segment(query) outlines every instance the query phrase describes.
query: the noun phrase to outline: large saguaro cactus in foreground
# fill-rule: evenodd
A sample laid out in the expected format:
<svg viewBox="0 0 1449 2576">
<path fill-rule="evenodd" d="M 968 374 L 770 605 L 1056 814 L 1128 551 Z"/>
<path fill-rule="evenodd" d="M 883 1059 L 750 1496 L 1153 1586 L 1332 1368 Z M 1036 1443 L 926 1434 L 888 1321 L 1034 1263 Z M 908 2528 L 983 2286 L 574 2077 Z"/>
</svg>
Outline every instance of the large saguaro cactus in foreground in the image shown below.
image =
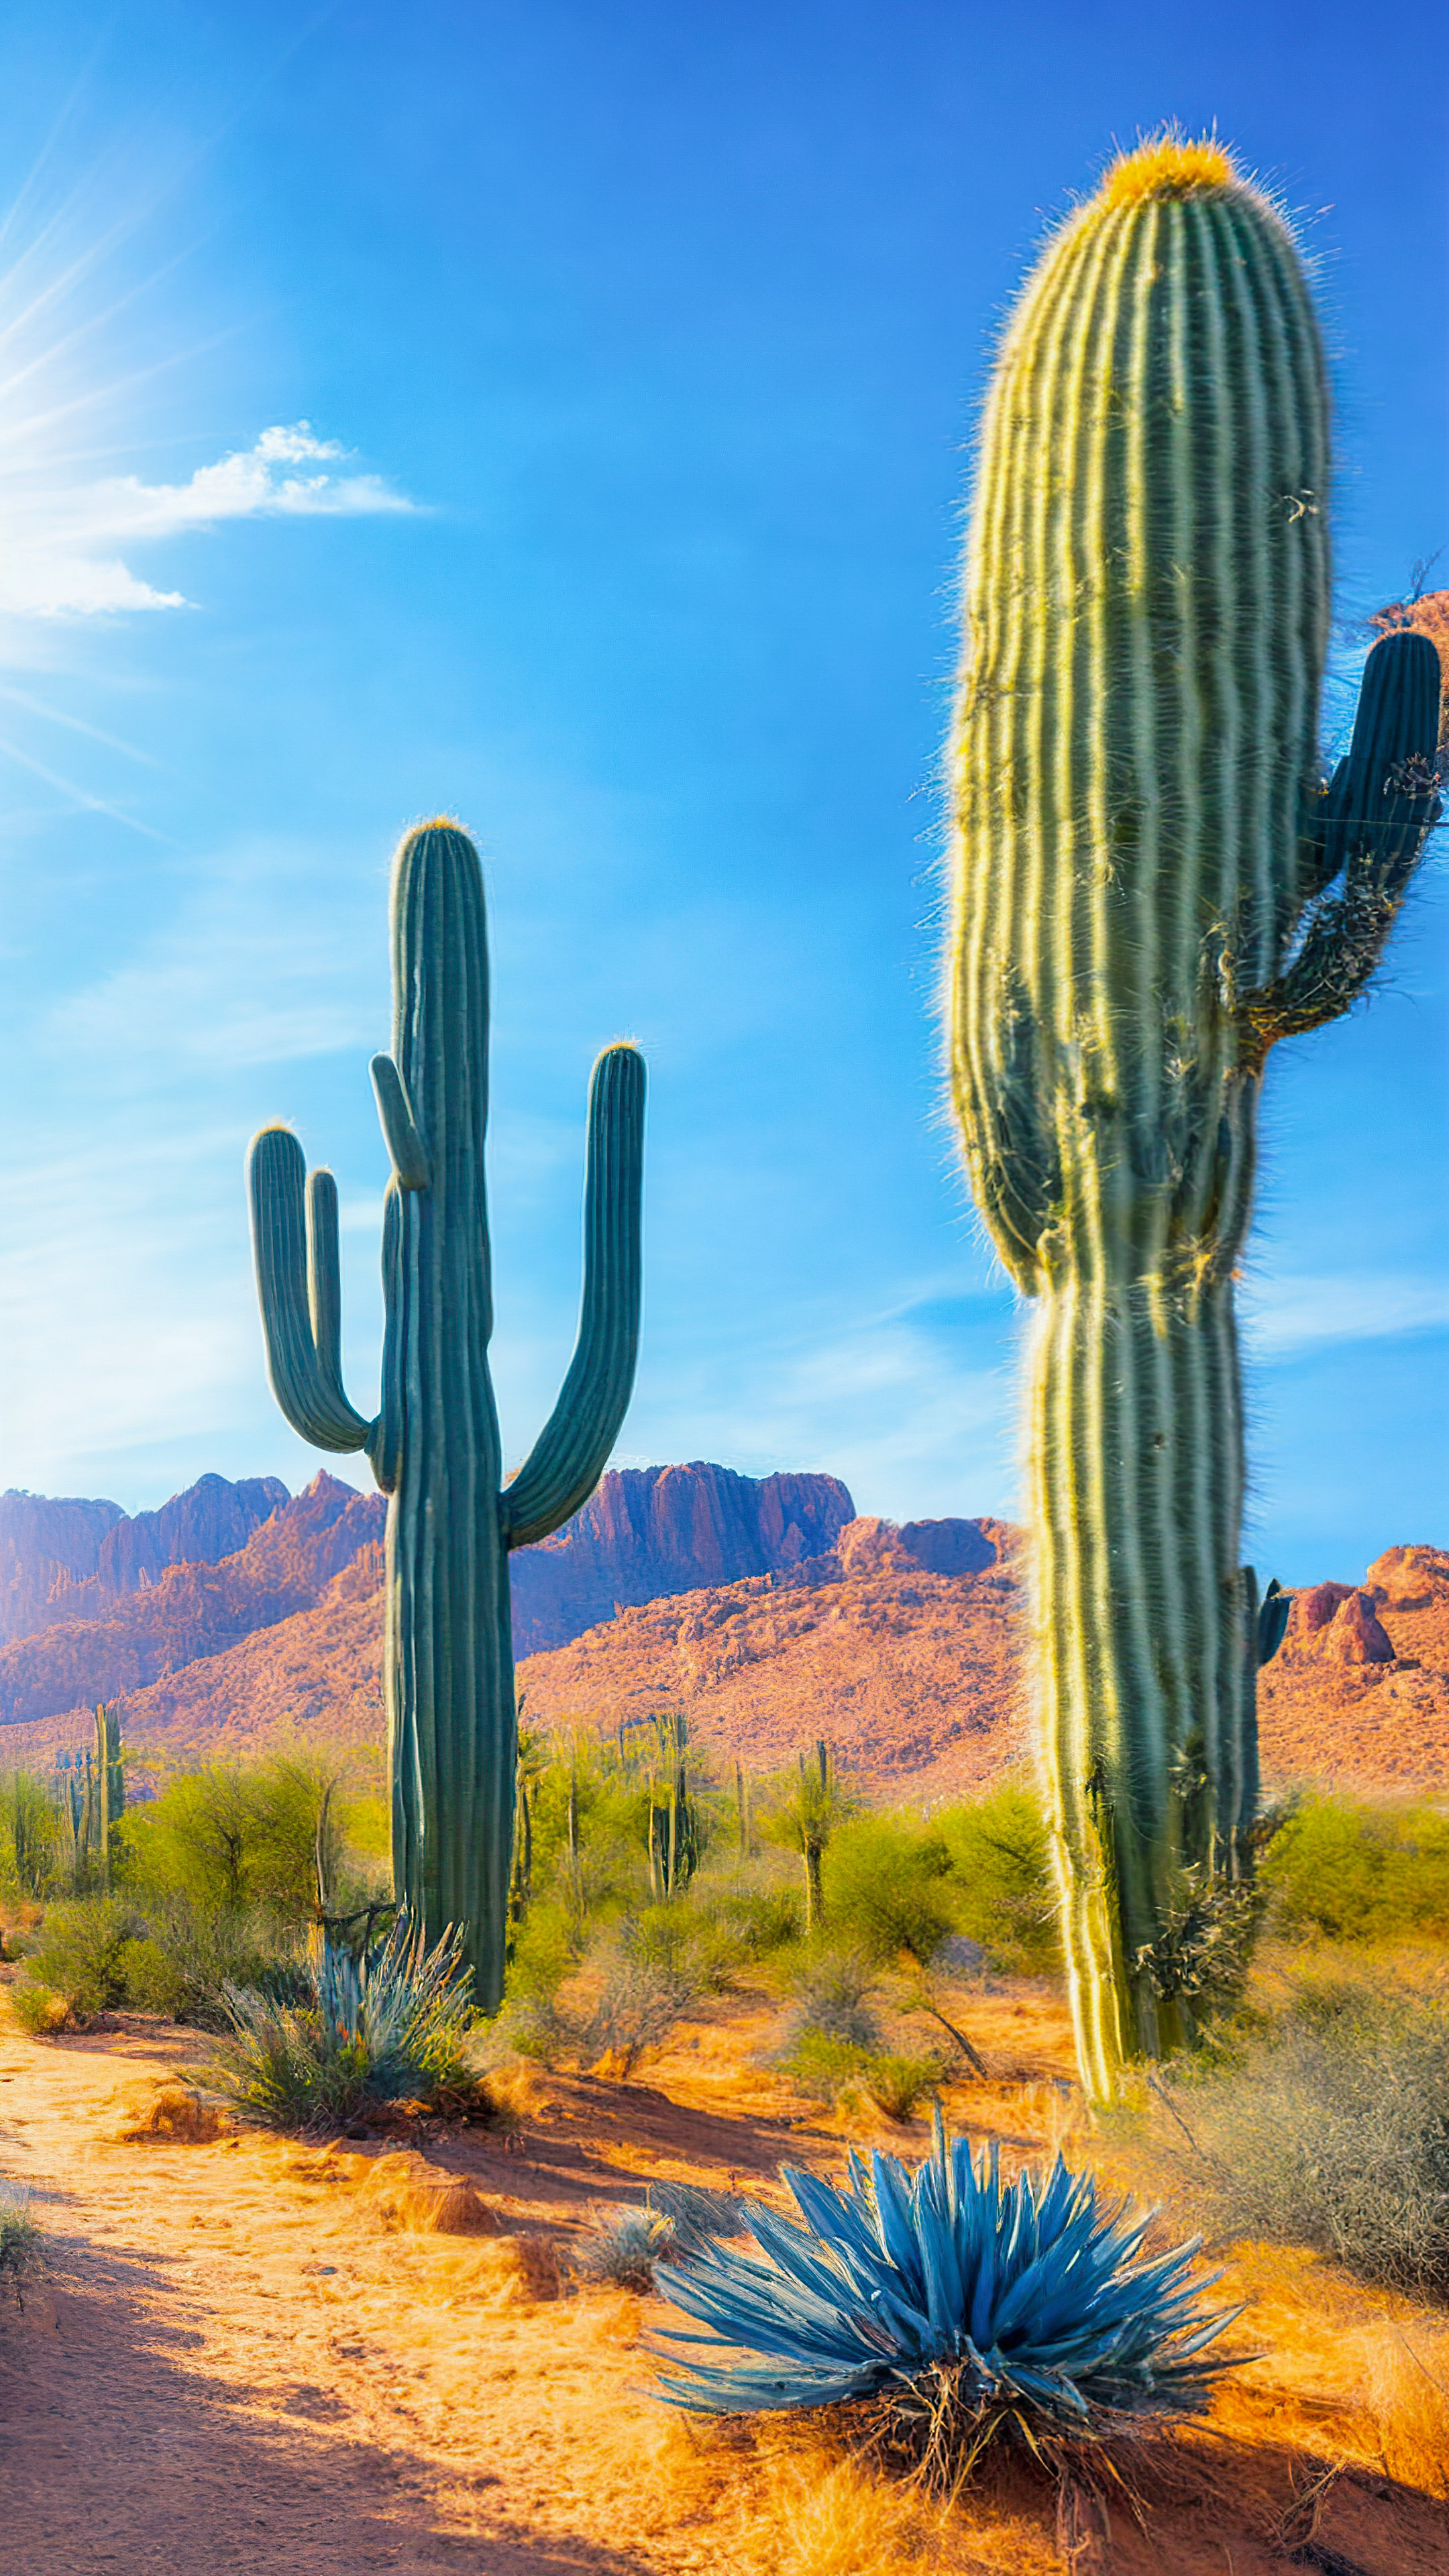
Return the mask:
<svg viewBox="0 0 1449 2576">
<path fill-rule="evenodd" d="M 1320 338 L 1299 258 L 1282 217 L 1217 146 L 1166 139 L 1125 156 L 1049 244 L 1009 321 L 986 407 L 966 573 L 964 670 L 951 748 L 956 838 L 947 1002 L 952 1091 L 975 1195 L 1006 1268 L 1037 1308 L 1030 1366 L 1029 1437 L 1040 1718 L 1080 2062 L 1090 2092 L 1109 2094 L 1123 2059 L 1168 2051 L 1192 2035 L 1191 1981 L 1181 1979 L 1181 1924 L 1214 1886 L 1246 1872 L 1257 1791 L 1255 1676 L 1261 1635 L 1254 1574 L 1239 1563 L 1244 1431 L 1232 1288 L 1250 1216 L 1258 1093 L 1267 1049 L 1344 1011 L 1368 983 L 1432 819 L 1439 663 L 1425 637 L 1395 634 L 1370 653 L 1349 755 L 1321 786 L 1315 735 L 1329 616 L 1329 421 Z"/>
<path fill-rule="evenodd" d="M 517 1740 L 507 1553 L 559 1528 L 591 1493 L 612 1447 L 631 1393 L 638 1339 L 644 1062 L 632 1045 L 611 1045 L 595 1062 L 589 1098 L 583 1300 L 576 1350 L 555 1410 L 519 1475 L 505 1487 L 487 1353 L 493 1317 L 484 1177 L 489 996 L 483 880 L 474 844 L 445 819 L 411 831 L 396 853 L 392 889 L 394 1053 L 373 1059 L 373 1081 L 393 1168 L 384 1209 L 383 1269 L 386 1314 L 381 1411 L 371 1423 L 353 1409 L 341 1384 L 337 1190 L 330 1171 L 307 1172 L 298 1139 L 282 1126 L 262 1130 L 251 1148 L 250 1183 L 257 1276 L 271 1380 L 284 1414 L 303 1438 L 329 1451 L 364 1451 L 387 1494 L 385 1685 L 390 1750 L 394 1891 L 432 1943 L 449 1925 L 462 1925 L 480 2004 L 492 2011 L 501 1996 L 513 1830 Z"/>
</svg>

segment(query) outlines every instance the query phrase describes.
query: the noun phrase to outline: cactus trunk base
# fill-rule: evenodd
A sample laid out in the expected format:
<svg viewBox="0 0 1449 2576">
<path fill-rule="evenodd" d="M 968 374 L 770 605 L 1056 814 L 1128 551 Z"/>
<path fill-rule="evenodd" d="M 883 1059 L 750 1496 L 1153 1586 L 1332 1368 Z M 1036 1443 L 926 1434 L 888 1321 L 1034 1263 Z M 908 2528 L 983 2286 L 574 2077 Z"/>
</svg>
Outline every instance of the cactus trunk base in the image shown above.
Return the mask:
<svg viewBox="0 0 1449 2576">
<path fill-rule="evenodd" d="M 1255 1658 L 1248 1649 L 1257 1599 L 1238 1557 L 1242 1488 L 1242 1434 L 1231 1282 L 1217 1282 L 1175 1297 L 1141 1281 L 1087 1279 L 1049 1289 L 1038 1307 L 1030 1389 L 1037 1642 L 1041 1724 L 1072 2006 L 1083 2075 L 1092 2094 L 1106 2098 L 1124 2061 L 1173 2053 L 1194 2035 L 1187 1999 L 1169 1994 L 1155 1947 L 1189 1886 L 1244 1873 L 1257 1790 Z"/>
</svg>

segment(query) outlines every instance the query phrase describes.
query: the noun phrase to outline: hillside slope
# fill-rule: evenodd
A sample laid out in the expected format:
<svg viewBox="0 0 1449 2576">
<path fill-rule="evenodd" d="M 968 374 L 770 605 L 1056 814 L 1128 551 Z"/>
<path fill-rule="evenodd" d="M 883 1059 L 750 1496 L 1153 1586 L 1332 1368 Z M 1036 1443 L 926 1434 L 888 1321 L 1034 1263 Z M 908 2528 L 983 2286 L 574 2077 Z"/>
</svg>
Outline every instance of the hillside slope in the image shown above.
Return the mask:
<svg viewBox="0 0 1449 2576">
<path fill-rule="evenodd" d="M 128 1516 L 110 1501 L 44 1497 L 12 1489 L 0 1495 L 0 1646 L 56 1622 L 104 1617 L 116 1602 L 154 1581 L 169 1566 L 186 1563 L 214 1564 L 243 1547 L 253 1531 L 289 1499 L 286 1486 L 272 1477 L 232 1481 L 210 1473 L 154 1511 Z"/>
<path fill-rule="evenodd" d="M 112 1605 L 104 1617 L 54 1623 L 0 1651 L 0 1722 L 45 1719 L 144 1687 L 158 1678 L 223 1652 L 241 1639 L 312 1607 L 334 1575 L 383 1535 L 386 1507 L 382 1495 L 363 1495 L 322 1471 L 299 1497 L 284 1500 L 238 1550 L 219 1563 L 175 1564 Z"/>
<path fill-rule="evenodd" d="M 828 1554 L 785 1569 L 631 1608 L 564 1647 L 523 1660 L 518 1671 L 533 1723 L 604 1730 L 662 1708 L 684 1709 L 696 1742 L 758 1771 L 782 1766 L 821 1735 L 879 1795 L 929 1799 L 957 1793 L 1031 1752 L 1013 1531 L 992 1521 L 892 1525 L 857 1519 Z M 1261 1679 L 1263 1771 L 1270 1785 L 1307 1780 L 1367 1791 L 1441 1793 L 1449 1768 L 1449 1553 L 1401 1546 L 1379 1558 L 1359 1587 L 1329 1583 L 1298 1594 L 1283 1651 Z M 297 1736 L 338 1746 L 382 1744 L 380 1548 L 366 1546 L 310 1608 L 122 1699 L 126 1739 L 187 1759 L 219 1750 L 246 1754 Z M 80 1713 L 7 1731 L 0 1744 L 9 1759 L 45 1762 L 84 1734 Z"/>
</svg>

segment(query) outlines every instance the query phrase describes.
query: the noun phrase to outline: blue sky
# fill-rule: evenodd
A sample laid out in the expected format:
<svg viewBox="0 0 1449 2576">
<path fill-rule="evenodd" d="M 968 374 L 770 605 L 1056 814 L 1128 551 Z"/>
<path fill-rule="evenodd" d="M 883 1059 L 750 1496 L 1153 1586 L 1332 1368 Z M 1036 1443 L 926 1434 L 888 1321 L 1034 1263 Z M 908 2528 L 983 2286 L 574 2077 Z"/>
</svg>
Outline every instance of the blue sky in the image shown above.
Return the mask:
<svg viewBox="0 0 1449 2576">
<path fill-rule="evenodd" d="M 583 1089 L 598 1044 L 632 1034 L 651 1063 L 645 1348 L 619 1458 L 834 1469 L 866 1508 L 899 1515 L 1014 1510 L 1017 1316 L 975 1226 L 936 1105 L 937 757 L 953 665 L 952 603 L 971 426 L 995 329 L 1036 241 L 1113 146 L 1168 116 L 1219 128 L 1286 196 L 1315 259 L 1338 385 L 1340 647 L 1328 721 L 1342 726 L 1362 619 L 1447 539 L 1442 228 L 1446 30 L 1439 9 L 1276 6 L 856 5 L 438 5 L 292 10 L 261 0 L 92 8 L 51 0 L 6 11 L 0 103 L 0 966 L 7 1069 L 0 1129 L 0 1482 L 150 1505 L 206 1468 L 303 1480 L 321 1461 L 286 1432 L 264 1382 L 240 1179 L 248 1135 L 281 1115 L 340 1179 L 350 1392 L 375 1400 L 382 1158 L 365 1059 L 387 1036 L 385 865 L 400 828 L 439 807 L 460 813 L 486 853 L 495 958 L 492 1194 L 499 1400 L 510 1457 L 526 1449 L 566 1366 L 576 1308 Z M 1372 1007 L 1274 1060 L 1249 1281 L 1254 1554 L 1290 1582 L 1352 1573 L 1395 1540 L 1447 1541 L 1446 859 L 1434 857 Z"/>
</svg>

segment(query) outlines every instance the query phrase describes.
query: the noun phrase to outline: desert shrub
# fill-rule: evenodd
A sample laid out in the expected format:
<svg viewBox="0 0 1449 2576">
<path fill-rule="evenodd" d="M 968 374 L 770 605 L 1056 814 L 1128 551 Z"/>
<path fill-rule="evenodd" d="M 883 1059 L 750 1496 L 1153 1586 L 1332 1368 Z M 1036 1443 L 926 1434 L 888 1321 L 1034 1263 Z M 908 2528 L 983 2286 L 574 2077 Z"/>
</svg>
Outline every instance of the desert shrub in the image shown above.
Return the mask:
<svg viewBox="0 0 1449 2576">
<path fill-rule="evenodd" d="M 293 2003 L 305 2000 L 310 1988 L 296 1937 L 267 1915 L 205 1910 L 181 1896 L 147 1903 L 143 1935 L 126 1945 L 122 1955 L 127 2001 L 138 2010 L 162 2013 L 179 2022 L 220 2034 L 232 2027 L 225 1997 L 229 1985 L 259 1991 L 274 2002 Z"/>
<path fill-rule="evenodd" d="M 742 2228 L 744 2203 L 733 2195 L 686 2184 L 654 2185 L 645 2204 L 631 2204 L 596 2213 L 574 2250 L 574 2267 L 582 2279 L 648 2293 L 653 2287 L 656 2262 L 684 2263 L 701 2253 L 706 2238 L 736 2234 Z"/>
<path fill-rule="evenodd" d="M 305 1763 L 280 1757 L 250 1768 L 218 1761 L 172 1778 L 160 1797 L 128 1820 L 128 1877 L 138 1893 L 180 1900 L 200 1916 L 237 1916 L 260 1911 L 297 1930 L 313 1915 L 318 1891 L 319 1835 L 324 1880 L 331 1884 L 340 1857 L 341 1835 L 324 1774 Z"/>
<path fill-rule="evenodd" d="M 1315 2246 L 1364 2278 L 1439 2297 L 1449 2294 L 1449 2001 L 1359 1983 L 1300 1980 L 1286 2005 L 1240 2039 L 1235 2062 L 1214 2067 L 1179 2092 L 1192 2136 L 1214 2179 L 1211 2187 L 1221 2223 L 1245 2233 Z"/>
<path fill-rule="evenodd" d="M 322 1938 L 308 1950 L 306 1999 L 293 2005 L 230 1986 L 225 1993 L 232 2027 L 219 2052 L 221 2085 L 241 2114 L 266 2126 L 305 2130 L 341 2125 L 388 2101 L 478 2092 L 468 2059 L 467 2036 L 473 2017 L 471 1973 L 461 1955 L 461 1935 L 448 1934 L 426 1954 L 404 1918 L 361 1960 Z"/>
<path fill-rule="evenodd" d="M 127 2004 L 138 2011 L 157 2014 L 178 2022 L 183 2019 L 194 1996 L 190 1981 L 176 1958 L 160 1943 L 147 1936 L 135 1936 L 121 1945 L 120 1964 Z"/>
<path fill-rule="evenodd" d="M 76 2025 L 71 2010 L 64 1999 L 48 1988 L 29 1979 L 22 1979 L 12 1990 L 10 1998 L 11 2009 L 23 2029 L 31 2036 L 41 2038 L 55 2037 Z"/>
<path fill-rule="evenodd" d="M 701 1890 L 699 1902 L 726 1930 L 736 1947 L 742 1963 L 766 1959 L 798 1942 L 803 1934 L 804 1910 L 801 1893 L 795 1888 L 760 1880 L 753 1882 L 737 1880 L 721 1890 Z"/>
<path fill-rule="evenodd" d="M 822 2030 L 806 2028 L 792 2033 L 775 2062 L 799 2090 L 811 2099 L 834 2104 L 860 2092 L 873 2052 L 848 2038 Z"/>
<path fill-rule="evenodd" d="M 1048 1976 L 1059 1972 L 1061 1963 L 1056 1894 L 1052 1879 L 1045 1826 L 1037 1798 L 1021 1786 L 1007 1780 L 982 1798 L 935 1813 L 930 1823 L 949 1851 L 955 1885 L 954 1928 L 980 1944 L 992 1965 L 1004 1973 Z"/>
<path fill-rule="evenodd" d="M 0 2183 L 0 2283 L 20 2295 L 26 2282 L 41 2268 L 41 2233 L 30 2214 L 28 2193 L 20 2186 Z"/>
<path fill-rule="evenodd" d="M 875 1963 L 856 1949 L 823 1946 L 805 1951 L 793 1965 L 789 1981 L 791 1998 L 782 2033 L 782 2045 L 787 2056 L 806 2035 L 842 2041 L 857 2050 L 876 2052 L 881 2046 L 881 2029 L 873 2001 L 878 1981 Z"/>
<path fill-rule="evenodd" d="M 0 1887 L 23 1897 L 41 1897 L 52 1884 L 60 1862 L 61 1842 L 59 1811 L 45 1783 L 34 1774 L 21 1770 L 0 1775 Z"/>
<path fill-rule="evenodd" d="M 732 1915 L 695 1882 L 678 1895 L 622 1916 L 617 1928 L 620 1939 L 633 1957 L 659 1967 L 694 1992 L 723 1992 L 736 1972 L 748 1962 L 749 1954 Z"/>
<path fill-rule="evenodd" d="M 125 1948 L 142 1929 L 134 1908 L 121 1900 L 90 1898 L 56 1904 L 47 1909 L 40 1937 L 15 1988 L 15 2005 L 27 2029 L 44 2028 L 42 2006 L 29 2000 L 31 1990 L 62 2001 L 69 2026 L 83 2026 L 102 2012 L 126 2002 Z"/>
<path fill-rule="evenodd" d="M 862 2069 L 863 2088 L 873 2103 L 890 2119 L 903 2124 L 911 2118 L 923 2098 L 937 2089 L 949 2071 L 943 2059 L 934 2053 L 882 2052 L 868 2056 Z"/>
<path fill-rule="evenodd" d="M 1148 2222 L 1115 2202 L 1099 2208 L 1094 2180 L 1057 2164 L 1048 2176 L 1001 2181 L 994 2151 L 973 2159 L 968 2140 L 948 2141 L 937 2109 L 932 2153 L 914 2174 L 890 2155 L 853 2165 L 844 2189 L 805 2172 L 785 2170 L 803 2224 L 790 2224 L 761 2203 L 746 2205 L 755 2247 L 747 2254 L 710 2241 L 689 2264 L 660 2267 L 656 2285 L 696 2329 L 662 2338 L 688 2347 L 677 2376 L 661 2377 L 656 2391 L 666 2402 L 700 2413 L 735 2414 L 852 2403 L 871 2408 L 879 2441 L 949 2489 L 993 2437 L 1016 2438 L 1039 2454 L 1143 2421 L 1170 2419 L 1200 2410 L 1223 2361 L 1204 2350 L 1231 2318 L 1204 2313 L 1189 2274 L 1195 2243 L 1139 2261 Z"/>
<path fill-rule="evenodd" d="M 1337 1796 L 1311 1795 L 1300 1800 L 1274 1833 L 1261 1863 L 1260 1880 L 1275 1922 L 1290 1933 L 1316 1933 L 1335 1940 L 1391 1942 L 1420 1935 L 1449 1936 L 1449 1816 L 1425 1804 L 1376 1804 Z"/>
<path fill-rule="evenodd" d="M 905 1956 L 924 1969 L 957 1924 L 951 1852 L 941 1835 L 899 1816 L 864 1816 L 842 1827 L 824 1856 L 824 1899 L 832 1934 L 882 1963 Z"/>
<path fill-rule="evenodd" d="M 699 1990 L 696 1982 L 681 1970 L 662 1967 L 635 1953 L 624 1940 L 612 1936 L 594 1946 L 587 1963 L 586 1991 L 572 2011 L 563 2016 L 567 2050 L 586 2066 L 609 2058 L 614 2072 L 626 2079 L 645 2050 L 660 2044 L 686 2015 Z"/>
<path fill-rule="evenodd" d="M 922 2098 L 941 2084 L 947 2071 L 943 2060 L 936 2054 L 872 2049 L 825 2031 L 805 2029 L 795 2035 L 777 2062 L 804 2094 L 831 2103 L 870 2101 L 892 2121 L 908 2122 Z"/>
</svg>

